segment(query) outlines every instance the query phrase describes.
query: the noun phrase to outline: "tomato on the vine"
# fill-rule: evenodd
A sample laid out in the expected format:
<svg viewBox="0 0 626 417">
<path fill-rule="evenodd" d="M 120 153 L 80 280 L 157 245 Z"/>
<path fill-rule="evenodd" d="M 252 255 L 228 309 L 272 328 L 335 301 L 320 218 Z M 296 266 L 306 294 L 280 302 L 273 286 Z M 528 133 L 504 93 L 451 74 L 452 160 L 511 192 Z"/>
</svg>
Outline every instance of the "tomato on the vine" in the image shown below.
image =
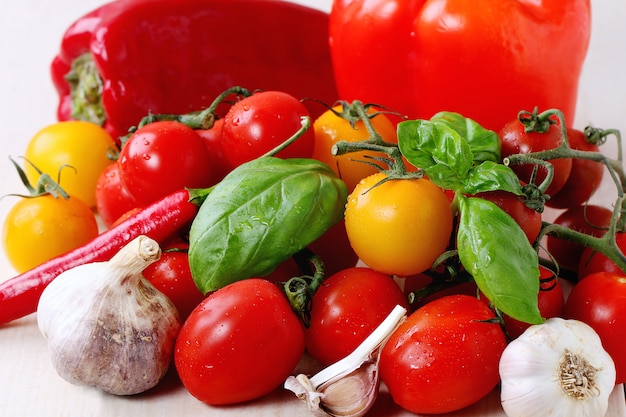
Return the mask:
<svg viewBox="0 0 626 417">
<path fill-rule="evenodd" d="M 216 119 L 212 127 L 208 129 L 196 129 L 195 132 L 200 136 L 208 150 L 212 160 L 213 174 L 216 180 L 219 181 L 225 177 L 232 168 L 227 159 L 222 146 L 222 130 L 224 119 L 220 118 L 221 119 Z"/>
<path fill-rule="evenodd" d="M 587 276 L 596 272 L 610 272 L 619 275 L 626 276 L 626 273 L 619 268 L 615 263 L 602 253 L 596 251 L 589 247 L 585 247 L 582 252 L 578 266 L 578 279 L 581 280 Z M 626 232 L 618 232 L 615 236 L 616 244 L 623 253 L 626 253 Z"/>
<path fill-rule="evenodd" d="M 83 200 L 72 196 L 68 198 L 54 197 L 51 193 L 31 198 L 22 198 L 8 212 L 3 225 L 2 243 L 8 260 L 18 273 L 26 271 L 46 261 L 85 244 L 95 238 L 98 234 L 98 226 L 92 210 Z"/>
<path fill-rule="evenodd" d="M 231 404 L 252 400 L 267 394 L 280 386 L 295 368 L 304 352 L 304 328 L 279 287 L 266 280 L 253 278 L 234 282 L 212 293 L 193 310 L 183 325 L 176 342 L 174 357 L 176 369 L 184 385 L 194 397 L 209 404 Z"/>
<path fill-rule="evenodd" d="M 355 252 L 366 265 L 381 272 L 402 276 L 407 276 L 417 274 L 430 268 L 435 260 L 446 250 L 452 233 L 453 217 L 449 201 L 444 192 L 427 178 L 389 180 L 382 182 L 388 177 L 382 172 L 370 176 L 362 180 L 349 196 L 345 212 L 345 224 L 349 240 Z"/>
<path fill-rule="evenodd" d="M 377 168 L 370 164 L 376 161 L 371 157 L 380 157 L 385 155 L 370 151 L 360 151 L 336 156 L 332 155 L 331 150 L 334 144 L 340 141 L 356 142 L 366 140 L 370 137 L 370 133 L 367 129 L 363 121 L 359 120 L 352 127 L 351 122 L 334 113 L 342 111 L 342 106 L 338 105 L 328 110 L 315 120 L 313 125 L 315 136 L 315 145 L 312 157 L 328 164 L 338 176 L 343 179 L 351 192 L 361 179 L 378 172 Z M 397 143 L 397 138 L 395 126 L 386 115 L 381 113 L 371 118 L 371 125 L 384 141 L 391 143 Z M 378 111 L 374 107 L 369 107 L 368 114 Z"/>
<path fill-rule="evenodd" d="M 512 217 L 520 226 L 531 243 L 534 243 L 540 232 L 542 225 L 542 215 L 537 211 L 528 207 L 521 198 L 514 194 L 504 191 L 492 191 L 477 194 L 476 196 L 491 201 L 497 205 Z"/>
<path fill-rule="evenodd" d="M 261 91 L 242 99 L 234 104 L 225 115 L 222 130 L 222 146 L 227 159 L 232 167 L 236 167 L 242 164 L 265 154 L 283 143 L 302 128 L 302 117 L 311 117 L 305 105 L 291 95 L 280 91 Z M 301 157 L 307 158 L 312 156 L 315 139 L 313 129 L 309 127 L 297 140 L 275 155 L 282 158 Z"/>
<path fill-rule="evenodd" d="M 488 322 L 496 317 L 487 304 L 475 297 L 464 295 L 451 295 L 434 300 L 413 312 L 390 337 L 380 353 L 380 377 L 388 388 L 394 402 L 405 409 L 418 414 L 441 414 L 461 409 L 480 400 L 495 388 L 499 380 L 499 359 L 506 346 L 506 339 L 503 331 L 498 323 Z"/>
<path fill-rule="evenodd" d="M 605 167 L 603 163 L 586 159 L 578 158 L 572 159 L 572 167 L 568 178 L 563 187 L 546 201 L 547 206 L 555 208 L 570 208 L 578 206 L 586 202 L 595 192 L 601 184 Z M 567 132 L 569 145 L 572 149 L 590 152 L 600 152 L 599 146 L 595 144 L 588 142 L 585 135 L 582 131 L 568 127 Z"/>
<path fill-rule="evenodd" d="M 391 276 L 368 268 L 360 267 L 351 267 L 326 278 L 313 297 L 309 328 L 305 331 L 307 351 L 316 359 L 326 365 L 336 362 L 349 354 L 383 321 L 397 304 L 408 310 L 408 303 L 401 289 Z"/>
<path fill-rule="evenodd" d="M 157 121 L 146 125 L 140 128 L 133 133 L 124 145 L 120 153 L 118 161 L 121 179 L 124 185 L 140 205 L 147 205 L 173 192 L 186 187 L 193 188 L 199 188 L 211 186 L 217 181 L 213 174 L 209 152 L 203 141 L 193 129 L 181 123 L 173 121 Z"/>
<path fill-rule="evenodd" d="M 59 183 L 68 194 L 78 197 L 91 207 L 96 207 L 96 184 L 103 170 L 112 163 L 111 154 L 116 148 L 116 144 L 108 132 L 96 124 L 82 121 L 63 121 L 46 126 L 38 131 L 29 142 L 26 148 L 24 158 L 31 163 L 25 163 L 24 169 L 31 183 L 36 183 L 40 175 L 36 168 L 56 179 L 61 168 L 62 170 Z"/>
<path fill-rule="evenodd" d="M 569 295 L 565 305 L 564 316 L 568 318 L 575 319 L 585 322 L 597 332 L 605 349 L 613 359 L 616 369 L 616 384 L 626 383 L 626 354 L 623 347 L 623 338 L 626 333 L 626 275 L 609 272 L 598 272 L 589 275 L 575 285 Z"/>
<path fill-rule="evenodd" d="M 96 185 L 96 208 L 105 226 L 110 226 L 124 214 L 133 209 L 137 208 L 138 204 L 134 198 L 122 182 L 119 171 L 119 166 L 116 162 L 106 168 L 101 174 Z"/>
<path fill-rule="evenodd" d="M 551 124 L 545 133 L 533 132 L 526 132 L 524 123 L 517 119 L 515 119 L 506 124 L 501 130 L 499 134 L 502 143 L 501 150 L 502 159 L 515 154 L 525 154 L 557 148 L 562 142 L 560 127 L 556 124 Z M 565 184 L 570 174 L 572 167 L 572 159 L 561 158 L 547 161 L 554 166 L 554 175 L 552 181 L 546 190 L 546 194 L 553 195 L 557 193 Z M 533 171 L 536 165 L 532 164 L 516 164 L 510 166 L 524 183 L 530 183 Z M 547 170 L 544 166 L 539 166 L 534 183 L 538 185 L 547 177 Z"/>
<path fill-rule="evenodd" d="M 554 219 L 553 223 L 567 228 L 593 236 L 601 236 L 606 232 L 612 217 L 612 212 L 607 208 L 596 205 L 582 205 L 567 209 L 560 214 Z M 573 271 L 577 271 L 585 247 L 581 245 L 568 240 L 558 238 L 548 234 L 546 241 L 546 249 L 557 262 L 559 267 Z"/>
</svg>

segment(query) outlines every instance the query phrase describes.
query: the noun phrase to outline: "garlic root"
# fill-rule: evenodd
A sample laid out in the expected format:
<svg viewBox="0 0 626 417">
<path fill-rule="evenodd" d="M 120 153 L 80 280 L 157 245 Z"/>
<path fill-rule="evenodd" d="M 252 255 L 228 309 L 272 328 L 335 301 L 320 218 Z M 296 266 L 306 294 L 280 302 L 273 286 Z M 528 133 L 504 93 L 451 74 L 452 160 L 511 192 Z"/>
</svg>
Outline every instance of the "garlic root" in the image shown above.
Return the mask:
<svg viewBox="0 0 626 417">
<path fill-rule="evenodd" d="M 143 392 L 155 386 L 167 372 L 171 361 L 174 342 L 181 325 L 178 312 L 172 302 L 140 274 L 144 268 L 160 258 L 161 251 L 157 242 L 145 236 L 139 236 L 124 247 L 109 261 L 86 264 L 69 270 L 59 275 L 43 292 L 38 305 L 37 320 L 40 331 L 46 339 L 54 367 L 61 377 L 73 384 L 95 386 L 109 393 L 119 395 L 131 395 Z"/>
</svg>

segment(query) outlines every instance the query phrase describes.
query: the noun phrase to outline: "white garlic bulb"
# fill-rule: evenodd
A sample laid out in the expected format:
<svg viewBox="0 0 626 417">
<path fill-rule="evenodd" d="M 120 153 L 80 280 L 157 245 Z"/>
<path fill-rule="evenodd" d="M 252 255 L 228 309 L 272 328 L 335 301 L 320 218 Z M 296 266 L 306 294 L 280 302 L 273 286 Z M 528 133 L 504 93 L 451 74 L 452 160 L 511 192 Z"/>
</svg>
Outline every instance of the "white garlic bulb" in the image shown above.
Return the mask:
<svg viewBox="0 0 626 417">
<path fill-rule="evenodd" d="M 73 268 L 61 274 L 50 283 L 41 295 L 37 312 L 38 327 L 47 341 L 54 367 L 61 377 L 74 384 L 95 386 L 109 393 L 119 395 L 129 395 L 143 392 L 155 386 L 167 372 L 171 361 L 174 342 L 181 325 L 178 312 L 172 302 L 141 275 L 142 270 L 160 257 L 161 251 L 157 242 L 145 236 L 140 236 L 129 243 L 116 254 L 110 261 L 87 264 Z"/>
<path fill-rule="evenodd" d="M 500 362 L 501 390 L 501 404 L 508 417 L 542 416 L 567 417 L 603 417 L 608 409 L 609 397 L 614 388 L 616 375 L 614 363 L 602 346 L 599 336 L 591 327 L 580 321 L 552 317 L 542 324 L 531 326 L 520 336 L 509 344 L 503 353 Z"/>
<path fill-rule="evenodd" d="M 337 362 L 325 368 L 310 378 L 303 374 L 288 377 L 283 386 L 292 392 L 306 404 L 313 415 L 321 417 L 361 417 L 369 411 L 377 398 L 380 382 L 378 367 L 379 352 L 385 342 L 406 317 L 406 309 L 397 305 L 383 322 L 349 355 Z"/>
</svg>

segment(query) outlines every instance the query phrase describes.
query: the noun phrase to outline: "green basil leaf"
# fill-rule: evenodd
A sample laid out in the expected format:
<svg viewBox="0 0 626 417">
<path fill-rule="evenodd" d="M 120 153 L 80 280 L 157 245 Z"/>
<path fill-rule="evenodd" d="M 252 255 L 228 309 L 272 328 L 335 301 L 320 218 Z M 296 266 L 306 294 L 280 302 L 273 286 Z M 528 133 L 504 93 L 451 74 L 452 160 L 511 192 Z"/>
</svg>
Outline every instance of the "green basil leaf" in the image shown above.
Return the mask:
<svg viewBox="0 0 626 417">
<path fill-rule="evenodd" d="M 317 239 L 329 228 L 342 219 L 348 193 L 346 186 L 327 165 L 312 159 L 283 159 L 271 157 L 262 157 L 242 165 L 235 169 L 220 182 L 206 198 L 191 226 L 190 233 L 189 261 L 192 275 L 197 286 L 204 293 L 216 290 L 235 281 L 256 276 L 264 276 L 273 271 L 276 266 Z"/>
<path fill-rule="evenodd" d="M 459 257 L 464 267 L 474 278 L 478 287 L 496 307 L 504 313 L 520 321 L 535 324 L 543 322 L 538 306 L 539 277 L 538 256 L 518 224 L 505 212 L 492 202 L 479 198 L 459 196 L 460 218 L 457 237 Z"/>
<path fill-rule="evenodd" d="M 461 193 L 473 195 L 482 192 L 501 190 L 509 192 L 518 195 L 522 195 L 522 188 L 519 179 L 512 169 L 504 165 L 489 161 L 485 161 L 471 169 L 468 176 L 463 183 Z"/>
<path fill-rule="evenodd" d="M 501 142 L 497 133 L 493 131 L 486 129 L 472 119 L 464 117 L 460 114 L 452 112 L 441 112 L 430 118 L 431 121 L 445 124 L 455 130 L 462 137 L 466 139 L 473 154 L 473 160 L 475 165 L 485 161 L 500 162 L 501 156 Z"/>
</svg>

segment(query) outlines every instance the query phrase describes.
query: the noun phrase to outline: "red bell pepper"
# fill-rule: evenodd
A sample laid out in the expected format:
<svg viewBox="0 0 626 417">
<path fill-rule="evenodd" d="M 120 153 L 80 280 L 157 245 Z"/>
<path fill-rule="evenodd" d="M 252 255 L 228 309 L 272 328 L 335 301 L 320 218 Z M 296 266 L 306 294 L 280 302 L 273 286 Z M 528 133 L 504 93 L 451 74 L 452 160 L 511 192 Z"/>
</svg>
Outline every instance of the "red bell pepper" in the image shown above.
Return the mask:
<svg viewBox="0 0 626 417">
<path fill-rule="evenodd" d="M 206 108 L 218 94 L 237 84 L 250 89 L 281 90 L 300 98 L 313 98 L 332 104 L 337 98 L 328 42 L 328 14 L 296 4 L 278 0 L 118 0 L 106 4 L 78 20 L 68 28 L 61 43 L 61 50 L 52 63 L 52 78 L 60 97 L 57 115 L 60 120 L 81 119 L 103 124 L 116 136 L 122 135 L 149 113 L 186 113 Z M 311 103 L 312 113 L 321 113 L 323 107 Z M 82 82 L 76 90 L 67 79 Z"/>
<path fill-rule="evenodd" d="M 455 111 L 474 119 L 487 128 L 498 131 L 521 110 L 531 111 L 537 106 L 541 111 L 556 108 L 562 110 L 569 125 L 574 119 L 579 78 L 590 38 L 590 0 L 483 0 L 479 2 L 464 0 L 335 0 L 330 15 L 329 29 L 331 50 L 337 85 L 341 99 L 352 100 L 357 99 L 390 107 L 412 118 L 428 119 L 440 111 Z"/>
</svg>

